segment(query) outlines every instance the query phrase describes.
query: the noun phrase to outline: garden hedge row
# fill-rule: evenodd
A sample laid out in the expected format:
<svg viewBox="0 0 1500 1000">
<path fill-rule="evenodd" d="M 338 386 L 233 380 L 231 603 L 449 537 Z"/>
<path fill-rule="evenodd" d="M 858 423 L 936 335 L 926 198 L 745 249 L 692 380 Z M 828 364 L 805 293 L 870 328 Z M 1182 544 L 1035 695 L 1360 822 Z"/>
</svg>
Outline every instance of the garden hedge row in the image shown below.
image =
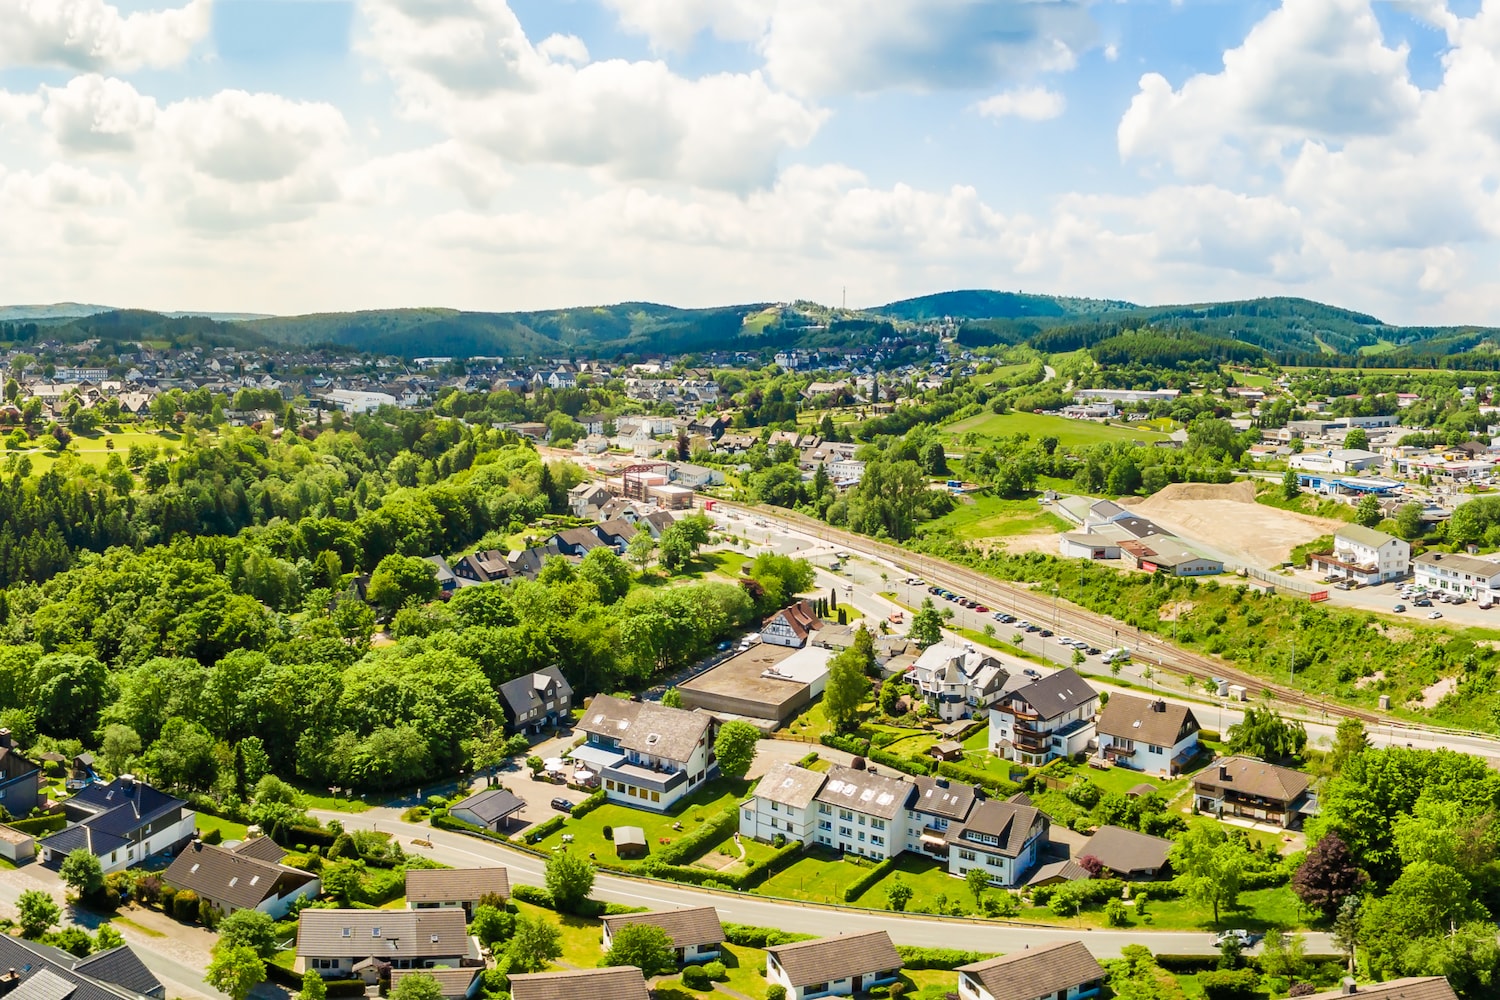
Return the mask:
<svg viewBox="0 0 1500 1000">
<path fill-rule="evenodd" d="M 698 828 L 672 839 L 670 844 L 662 845 L 655 852 L 655 858 L 672 866 L 698 857 L 712 845 L 730 835 L 738 827 L 738 808 L 733 806 L 703 821 Z"/>
<path fill-rule="evenodd" d="M 908 970 L 953 970 L 960 966 L 986 960 L 995 956 L 991 953 L 952 949 L 897 945 L 897 950 L 903 961 L 903 967 Z"/>
<path fill-rule="evenodd" d="M 60 814 L 11 821 L 7 825 L 13 829 L 31 836 L 46 835 L 63 829 L 67 824 L 66 816 Z"/>
<path fill-rule="evenodd" d="M 847 903 L 855 900 L 863 893 L 890 873 L 895 870 L 898 864 L 899 856 L 894 855 L 883 860 L 844 889 L 843 901 Z"/>
<path fill-rule="evenodd" d="M 940 762 L 937 767 L 938 775 L 981 786 L 996 797 L 1008 797 L 1021 789 L 1019 785 L 997 775 L 961 764 L 950 762 Z"/>
<path fill-rule="evenodd" d="M 607 800 L 607 793 L 604 789 L 600 789 L 574 805 L 570 811 L 570 815 L 575 819 L 584 816 L 605 804 Z"/>
<path fill-rule="evenodd" d="M 779 945 L 814 939 L 816 935 L 789 932 L 776 928 L 769 928 L 731 923 L 723 923 L 726 942 L 743 947 L 762 949 Z"/>
</svg>

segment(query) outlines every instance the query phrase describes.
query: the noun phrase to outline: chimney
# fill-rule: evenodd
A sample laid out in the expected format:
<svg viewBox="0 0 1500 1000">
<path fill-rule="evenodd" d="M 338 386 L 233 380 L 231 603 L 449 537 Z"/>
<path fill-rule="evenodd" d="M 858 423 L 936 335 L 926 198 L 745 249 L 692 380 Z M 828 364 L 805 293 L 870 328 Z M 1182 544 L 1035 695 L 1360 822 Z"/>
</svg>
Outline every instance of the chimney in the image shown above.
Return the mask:
<svg viewBox="0 0 1500 1000">
<path fill-rule="evenodd" d="M 13 991 L 20 983 L 20 978 L 16 968 L 10 967 L 7 972 L 0 976 L 0 998 Z"/>
<path fill-rule="evenodd" d="M 1163 699 L 1158 699 L 1152 703 L 1152 711 L 1159 713 L 1165 713 L 1165 703 Z"/>
<path fill-rule="evenodd" d="M 1340 995 L 1347 996 L 1351 996 L 1357 994 L 1357 988 L 1355 980 L 1352 976 L 1346 976 L 1341 980 L 1340 991 Z"/>
<path fill-rule="evenodd" d="M 950 782 L 948 778 L 944 777 L 939 777 L 935 779 L 935 786 L 946 789 L 950 787 Z"/>
<path fill-rule="evenodd" d="M 201 851 L 203 844 L 201 837 L 195 835 L 192 840 L 192 847 L 194 851 Z"/>
<path fill-rule="evenodd" d="M 13 746 L 12 736 L 11 731 L 7 728 L 0 728 L 0 748 L 9 748 Z"/>
<path fill-rule="evenodd" d="M 130 773 L 119 774 L 119 782 L 123 788 L 133 788 L 135 784 L 135 776 Z"/>
<path fill-rule="evenodd" d="M 1228 782 L 1229 780 L 1227 764 L 1221 762 L 1218 766 L 1219 780 L 1221 782 Z"/>
</svg>

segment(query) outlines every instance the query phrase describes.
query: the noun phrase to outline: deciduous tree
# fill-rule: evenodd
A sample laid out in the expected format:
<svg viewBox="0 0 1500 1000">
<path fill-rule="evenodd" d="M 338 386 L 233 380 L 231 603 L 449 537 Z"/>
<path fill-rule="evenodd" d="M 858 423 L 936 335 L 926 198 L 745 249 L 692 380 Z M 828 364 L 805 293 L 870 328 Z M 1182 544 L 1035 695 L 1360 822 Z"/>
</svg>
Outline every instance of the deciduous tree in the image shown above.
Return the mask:
<svg viewBox="0 0 1500 1000">
<path fill-rule="evenodd" d="M 638 923 L 621 926 L 612 936 L 610 948 L 604 957 L 608 966 L 636 966 L 648 978 L 673 972 L 677 967 L 676 953 L 671 940 L 663 929 L 651 924 Z"/>
<path fill-rule="evenodd" d="M 715 740 L 714 748 L 721 774 L 732 779 L 743 778 L 752 764 L 761 733 L 755 726 L 743 721 L 733 720 L 721 725 Z"/>
</svg>

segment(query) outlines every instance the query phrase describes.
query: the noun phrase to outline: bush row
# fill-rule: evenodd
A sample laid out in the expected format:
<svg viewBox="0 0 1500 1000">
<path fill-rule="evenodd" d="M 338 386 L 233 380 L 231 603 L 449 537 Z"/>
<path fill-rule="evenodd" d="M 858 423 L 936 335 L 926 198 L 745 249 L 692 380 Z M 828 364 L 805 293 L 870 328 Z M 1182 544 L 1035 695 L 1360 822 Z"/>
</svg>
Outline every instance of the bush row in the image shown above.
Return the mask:
<svg viewBox="0 0 1500 1000">
<path fill-rule="evenodd" d="M 898 945 L 897 950 L 903 961 L 903 967 L 907 970 L 953 970 L 960 966 L 985 960 L 995 956 L 989 953 L 952 949 Z"/>
<path fill-rule="evenodd" d="M 803 854 L 803 845 L 796 841 L 789 841 L 764 863 L 736 873 L 719 872 L 691 866 L 665 863 L 658 857 L 650 858 L 634 869 L 640 873 L 677 882 L 743 891 L 757 887 L 773 874 L 786 868 Z"/>
<path fill-rule="evenodd" d="M 893 855 L 873 866 L 870 870 L 850 884 L 844 891 L 843 901 L 847 903 L 855 900 L 864 892 L 894 870 L 898 863 L 898 856 Z"/>
<path fill-rule="evenodd" d="M 329 830 L 303 826 L 276 826 L 271 832 L 278 843 L 287 848 L 300 848 L 308 846 L 331 847 L 336 839 L 336 834 Z"/>
<path fill-rule="evenodd" d="M 931 758 L 902 756 L 883 749 L 872 747 L 869 756 L 870 761 L 913 775 L 931 775 L 935 768 L 935 761 Z"/>
<path fill-rule="evenodd" d="M 535 844 L 561 829 L 565 823 L 566 817 L 558 814 L 537 825 L 525 834 L 526 843 Z"/>
<path fill-rule="evenodd" d="M 67 819 L 62 813 L 50 815 L 12 821 L 6 825 L 20 832 L 33 836 L 46 835 L 63 829 L 67 824 Z"/>
<path fill-rule="evenodd" d="M 837 734 L 825 734 L 819 739 L 823 745 L 859 756 L 867 756 L 870 750 L 870 740 Z"/>
<path fill-rule="evenodd" d="M 738 824 L 738 808 L 728 808 L 704 821 L 695 829 L 675 839 L 669 844 L 663 845 L 655 853 L 656 858 L 666 864 L 675 865 L 698 857 L 711 846 L 734 832 Z"/>
<path fill-rule="evenodd" d="M 1008 797 L 1021 789 L 1019 785 L 997 775 L 958 763 L 942 762 L 937 765 L 937 773 L 941 776 L 951 778 L 982 787 L 996 797 Z"/>
<path fill-rule="evenodd" d="M 603 916 L 641 912 L 644 908 L 589 899 L 584 901 L 576 911 L 576 915 L 597 918 Z M 512 884 L 512 899 L 548 909 L 556 910 L 556 906 L 550 892 L 544 888 L 522 884 Z"/>
<path fill-rule="evenodd" d="M 789 932 L 776 928 L 769 928 L 731 923 L 723 923 L 723 928 L 727 942 L 738 946 L 761 949 L 779 945 L 814 939 L 816 935 Z"/>
<path fill-rule="evenodd" d="M 605 804 L 607 800 L 607 791 L 601 788 L 573 806 L 569 814 L 574 818 L 579 818 L 584 816 Z"/>
</svg>

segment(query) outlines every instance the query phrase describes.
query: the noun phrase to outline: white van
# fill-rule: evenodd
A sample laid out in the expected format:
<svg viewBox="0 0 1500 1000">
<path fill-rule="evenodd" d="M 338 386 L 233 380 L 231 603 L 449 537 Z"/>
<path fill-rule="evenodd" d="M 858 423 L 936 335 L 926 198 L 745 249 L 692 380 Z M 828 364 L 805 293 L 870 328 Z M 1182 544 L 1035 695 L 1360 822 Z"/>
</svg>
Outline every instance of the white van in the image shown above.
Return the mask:
<svg viewBox="0 0 1500 1000">
<path fill-rule="evenodd" d="M 1108 664 L 1127 661 L 1131 658 L 1131 652 L 1129 648 L 1123 647 L 1118 647 L 1106 651 L 1103 655 L 1102 659 L 1103 663 Z"/>
</svg>

